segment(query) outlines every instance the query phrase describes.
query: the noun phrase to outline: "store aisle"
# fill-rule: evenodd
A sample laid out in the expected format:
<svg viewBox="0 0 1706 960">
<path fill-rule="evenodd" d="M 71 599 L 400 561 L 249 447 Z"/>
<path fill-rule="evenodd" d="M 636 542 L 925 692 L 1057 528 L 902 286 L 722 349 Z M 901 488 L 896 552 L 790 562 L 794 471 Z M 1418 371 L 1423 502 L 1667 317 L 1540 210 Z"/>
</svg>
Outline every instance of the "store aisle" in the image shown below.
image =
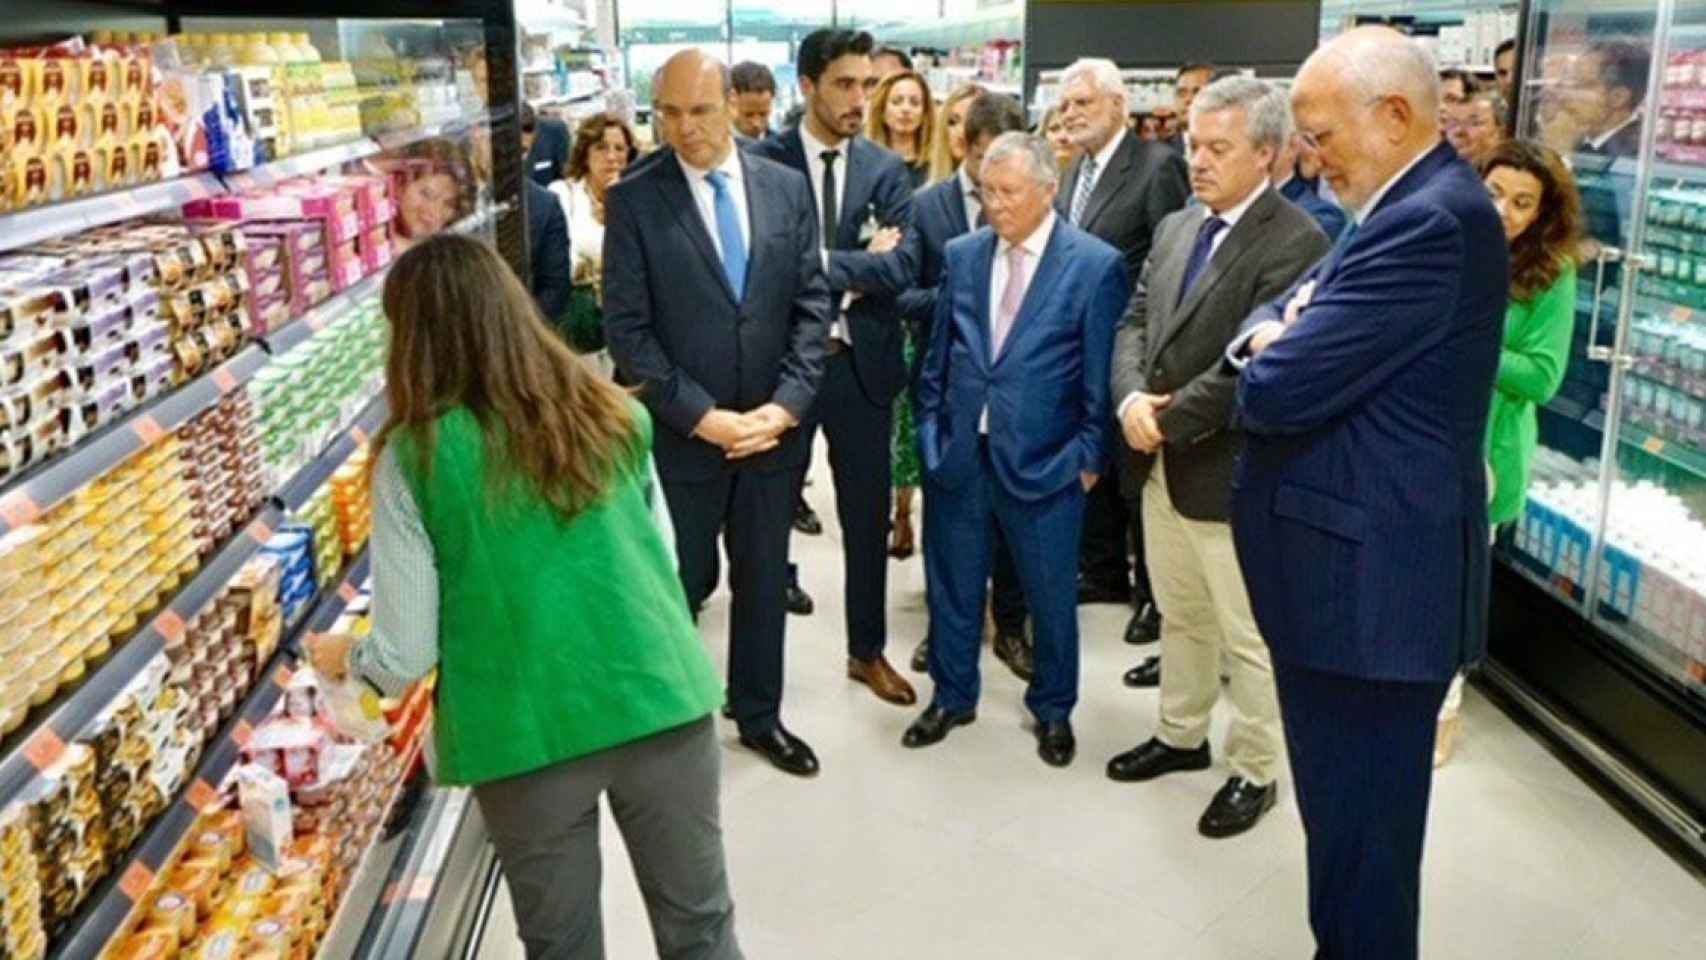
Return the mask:
<svg viewBox="0 0 1706 960">
<path fill-rule="evenodd" d="M 929 956 L 949 960 L 1100 960 L 1121 955 L 1190 960 L 1298 960 L 1313 950 L 1305 921 L 1303 839 L 1288 780 L 1279 809 L 1241 839 L 1208 842 L 1195 833 L 1195 820 L 1228 775 L 1223 767 L 1134 786 L 1104 778 L 1105 759 L 1151 735 L 1157 695 L 1124 689 L 1118 678 L 1141 651 L 1119 641 L 1127 613 L 1113 606 L 1080 607 L 1085 638 L 1078 760 L 1065 771 L 1044 767 L 1022 722 L 1021 684 L 987 653 L 979 721 L 930 750 L 905 751 L 898 740 L 915 711 L 886 706 L 845 678 L 839 549 L 826 467 L 806 494 L 829 528 L 821 538 L 794 536 L 795 556 L 819 612 L 790 620 L 785 722 L 815 746 L 825 769 L 815 782 L 783 776 L 735 744 L 733 725 L 724 722 L 724 822 L 741 938 L 749 960 L 864 960 Z M 1425 882 L 1423 950 L 1428 959 L 1597 960 L 1614 957 L 1671 960 L 1698 957 L 1706 936 L 1706 883 L 1676 865 L 1522 730 L 1471 689 L 1465 706 L 1467 738 L 1436 782 Z M 655 956 L 639 896 L 614 824 L 604 817 L 604 898 L 608 956 L 615 960 Z M 891 567 L 891 662 L 904 664 L 924 627 L 921 559 Z M 522 958 L 505 894 L 489 927 L 481 960 Z M 726 592 L 712 598 L 702 625 L 721 664 L 728 613 Z"/>
</svg>

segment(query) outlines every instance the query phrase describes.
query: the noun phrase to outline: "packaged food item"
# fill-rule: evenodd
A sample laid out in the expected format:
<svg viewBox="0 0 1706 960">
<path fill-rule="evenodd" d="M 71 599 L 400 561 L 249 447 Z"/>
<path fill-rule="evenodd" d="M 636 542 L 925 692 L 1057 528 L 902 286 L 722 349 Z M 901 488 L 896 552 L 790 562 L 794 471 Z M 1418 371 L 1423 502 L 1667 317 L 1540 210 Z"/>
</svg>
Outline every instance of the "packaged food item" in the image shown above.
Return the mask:
<svg viewBox="0 0 1706 960">
<path fill-rule="evenodd" d="M 151 905 L 147 919 L 147 923 L 175 932 L 179 943 L 188 942 L 194 938 L 198 929 L 198 917 L 197 908 L 193 900 L 181 893 L 169 891 L 156 896 Z"/>
</svg>

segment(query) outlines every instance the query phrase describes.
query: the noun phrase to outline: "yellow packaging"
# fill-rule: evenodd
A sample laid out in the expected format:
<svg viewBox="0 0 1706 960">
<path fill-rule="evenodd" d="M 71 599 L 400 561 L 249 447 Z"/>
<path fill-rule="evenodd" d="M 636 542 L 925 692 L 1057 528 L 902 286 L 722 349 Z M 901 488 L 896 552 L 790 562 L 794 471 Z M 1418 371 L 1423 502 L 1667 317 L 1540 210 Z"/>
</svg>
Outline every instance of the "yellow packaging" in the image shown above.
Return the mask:
<svg viewBox="0 0 1706 960">
<path fill-rule="evenodd" d="M 16 56 L 12 52 L 0 50 L 0 115 L 33 102 L 35 90 L 35 74 L 30 60 Z"/>
<path fill-rule="evenodd" d="M 85 102 L 108 102 L 116 100 L 122 81 L 119 65 L 112 59 L 98 53 L 80 58 L 81 99 Z"/>
</svg>

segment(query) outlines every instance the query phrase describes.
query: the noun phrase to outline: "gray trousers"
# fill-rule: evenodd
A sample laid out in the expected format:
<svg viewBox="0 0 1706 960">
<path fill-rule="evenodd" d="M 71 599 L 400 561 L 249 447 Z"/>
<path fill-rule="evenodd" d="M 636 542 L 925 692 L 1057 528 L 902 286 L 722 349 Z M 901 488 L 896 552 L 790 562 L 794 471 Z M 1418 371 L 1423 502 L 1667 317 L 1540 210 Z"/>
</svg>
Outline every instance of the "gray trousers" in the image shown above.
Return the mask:
<svg viewBox="0 0 1706 960">
<path fill-rule="evenodd" d="M 611 810 L 627 847 L 649 916 L 660 960 L 743 960 L 736 938 L 721 836 L 719 805 L 720 756 L 710 716 L 663 733 L 517 777 L 478 786 L 473 790 L 506 880 L 528 960 L 603 960 L 605 953 L 600 901 L 599 796 L 608 792 Z"/>
</svg>

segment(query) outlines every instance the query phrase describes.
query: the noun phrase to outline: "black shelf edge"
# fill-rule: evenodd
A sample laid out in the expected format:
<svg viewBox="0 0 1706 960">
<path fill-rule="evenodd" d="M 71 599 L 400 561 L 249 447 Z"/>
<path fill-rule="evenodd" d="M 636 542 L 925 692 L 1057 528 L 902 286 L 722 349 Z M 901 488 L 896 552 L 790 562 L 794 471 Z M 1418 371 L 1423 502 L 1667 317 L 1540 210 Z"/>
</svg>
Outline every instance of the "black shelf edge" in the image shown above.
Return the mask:
<svg viewBox="0 0 1706 960">
<path fill-rule="evenodd" d="M 375 434 L 384 421 L 388 411 L 386 399 L 382 395 L 372 398 L 363 410 L 328 444 L 324 450 L 285 484 L 275 499 L 283 509 L 294 512 L 301 509 L 311 498 L 366 440 Z"/>
<path fill-rule="evenodd" d="M 70 452 L 22 474 L 0 487 L 0 534 L 28 524 L 96 478 L 143 450 L 162 434 L 176 429 L 252 378 L 267 362 L 267 355 L 252 343 L 221 366 L 107 425 Z"/>
<path fill-rule="evenodd" d="M 300 345 L 362 301 L 381 293 L 388 271 L 388 267 L 368 276 L 349 288 L 336 294 L 315 306 L 302 316 L 262 338 L 260 342 L 268 353 L 275 356 L 288 352 Z"/>
<path fill-rule="evenodd" d="M 167 811 L 144 833 L 123 864 L 106 879 L 50 954 L 56 960 L 97 960 L 124 926 L 138 904 L 147 898 L 154 881 L 190 835 L 207 805 L 218 800 L 222 785 L 235 766 L 254 728 L 270 716 L 291 678 L 294 658 L 281 647 L 257 674 L 256 683 L 235 715 L 228 721 L 206 749 L 201 762 L 184 793 L 173 800 Z"/>
<path fill-rule="evenodd" d="M 0 216 L 0 251 L 14 250 L 71 233 L 106 225 L 176 207 L 198 199 L 225 194 L 227 190 L 218 177 L 210 173 L 201 173 L 23 209 Z"/>
<path fill-rule="evenodd" d="M 20 734 L 0 763 L 0 808 L 18 797 L 67 745 L 75 740 L 149 662 L 164 651 L 167 639 L 180 633 L 190 619 L 204 607 L 261 548 L 283 517 L 278 509 L 270 505 L 262 509 L 245 529 L 236 534 L 155 614 L 150 622 L 93 668 L 80 685 L 68 693 L 25 734 Z"/>
<path fill-rule="evenodd" d="M 226 177 L 227 185 L 235 190 L 266 189 L 288 179 L 323 170 L 340 164 L 374 155 L 382 149 L 370 136 L 356 140 L 324 147 L 286 157 L 242 171 L 236 171 Z"/>
</svg>

